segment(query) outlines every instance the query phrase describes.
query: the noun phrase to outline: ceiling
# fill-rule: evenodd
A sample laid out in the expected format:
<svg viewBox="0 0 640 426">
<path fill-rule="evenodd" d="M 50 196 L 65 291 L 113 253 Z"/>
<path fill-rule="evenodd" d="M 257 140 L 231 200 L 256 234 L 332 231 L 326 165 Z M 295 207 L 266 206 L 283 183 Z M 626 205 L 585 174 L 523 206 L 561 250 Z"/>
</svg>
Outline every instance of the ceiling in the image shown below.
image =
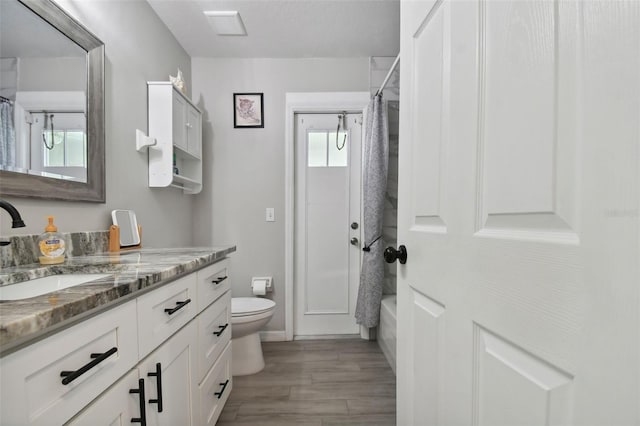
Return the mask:
<svg viewBox="0 0 640 426">
<path fill-rule="evenodd" d="M 399 49 L 400 0 L 146 0 L 191 57 L 259 57 L 282 58 L 397 56 Z M 247 31 L 248 36 L 218 36 L 203 13 L 208 10 L 229 11 L 239 11 Z"/>
</svg>

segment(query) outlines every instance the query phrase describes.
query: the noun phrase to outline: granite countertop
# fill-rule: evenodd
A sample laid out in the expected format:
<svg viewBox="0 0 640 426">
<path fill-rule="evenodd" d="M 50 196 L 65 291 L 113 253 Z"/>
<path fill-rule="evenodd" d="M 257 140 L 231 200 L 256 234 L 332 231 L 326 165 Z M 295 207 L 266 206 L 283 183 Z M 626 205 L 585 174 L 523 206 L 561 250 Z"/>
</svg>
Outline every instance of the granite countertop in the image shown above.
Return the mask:
<svg viewBox="0 0 640 426">
<path fill-rule="evenodd" d="M 24 265 L 5 268 L 0 273 L 0 286 L 10 285 L 14 283 L 47 276 L 66 273 L 99 274 L 109 274 L 109 276 L 83 284 L 35 297 L 12 301 L 0 301 L 0 354 L 5 355 L 89 316 L 107 309 L 121 302 L 131 299 L 144 292 L 211 264 L 223 258 L 236 250 L 236 246 L 223 246 L 206 248 L 198 247 L 194 248 L 144 249 L 122 252 L 118 254 L 105 253 L 67 258 L 64 264 L 48 266 L 42 266 L 38 264 Z"/>
</svg>

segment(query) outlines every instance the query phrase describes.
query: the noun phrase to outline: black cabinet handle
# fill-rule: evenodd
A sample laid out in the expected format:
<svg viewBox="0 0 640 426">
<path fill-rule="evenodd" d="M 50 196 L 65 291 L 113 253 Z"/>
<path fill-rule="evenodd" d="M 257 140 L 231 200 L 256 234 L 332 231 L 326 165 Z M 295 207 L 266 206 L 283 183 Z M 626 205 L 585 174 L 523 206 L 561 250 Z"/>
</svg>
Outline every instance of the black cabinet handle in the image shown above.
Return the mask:
<svg viewBox="0 0 640 426">
<path fill-rule="evenodd" d="M 93 353 L 89 356 L 94 360 L 74 371 L 62 371 L 59 375 L 63 377 L 62 384 L 67 385 L 68 384 L 100 363 L 113 354 L 117 352 L 117 347 L 114 347 L 106 352 L 102 353 Z"/>
<path fill-rule="evenodd" d="M 158 411 L 159 413 L 163 411 L 162 387 L 162 380 L 161 363 L 156 363 L 156 368 L 155 372 L 150 372 L 146 375 L 149 377 L 156 377 L 157 399 L 149 399 L 148 403 L 157 403 L 158 407 Z"/>
<path fill-rule="evenodd" d="M 223 276 L 225 277 L 218 277 L 218 278 L 211 281 L 211 283 L 218 285 L 219 284 L 228 278 L 228 276 Z"/>
<path fill-rule="evenodd" d="M 222 388 L 219 392 L 215 392 L 214 395 L 216 395 L 219 400 L 222 396 L 229 382 L 229 379 L 228 379 L 223 383 L 219 383 L 220 386 L 222 386 Z"/>
<path fill-rule="evenodd" d="M 142 426 L 146 426 L 146 417 L 145 402 L 144 379 L 139 379 L 138 382 L 139 387 L 136 389 L 130 389 L 129 392 L 131 394 L 136 394 L 134 393 L 140 394 L 139 402 L 140 410 L 140 417 L 136 418 L 131 418 L 131 423 L 141 423 Z"/>
<path fill-rule="evenodd" d="M 171 315 L 178 311 L 191 302 L 191 299 L 186 299 L 188 300 L 176 302 L 176 307 L 172 308 L 165 308 L 164 311 L 169 315 Z"/>
<path fill-rule="evenodd" d="M 218 326 L 220 330 L 212 333 L 217 336 L 219 336 L 218 337 L 222 335 L 222 334 L 228 326 L 229 325 L 228 323 L 222 326 Z"/>
</svg>

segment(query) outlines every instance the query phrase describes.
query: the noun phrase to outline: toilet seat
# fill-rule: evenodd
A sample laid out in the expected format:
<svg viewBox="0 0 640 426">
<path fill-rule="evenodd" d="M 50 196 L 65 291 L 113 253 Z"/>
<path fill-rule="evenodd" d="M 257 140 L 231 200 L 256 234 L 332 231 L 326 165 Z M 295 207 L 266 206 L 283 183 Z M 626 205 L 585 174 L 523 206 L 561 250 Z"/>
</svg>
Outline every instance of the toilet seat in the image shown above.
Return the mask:
<svg viewBox="0 0 640 426">
<path fill-rule="evenodd" d="M 254 315 L 270 311 L 275 307 L 275 302 L 269 299 L 257 297 L 240 297 L 236 298 L 232 298 L 231 309 L 232 317 L 240 317 Z"/>
</svg>

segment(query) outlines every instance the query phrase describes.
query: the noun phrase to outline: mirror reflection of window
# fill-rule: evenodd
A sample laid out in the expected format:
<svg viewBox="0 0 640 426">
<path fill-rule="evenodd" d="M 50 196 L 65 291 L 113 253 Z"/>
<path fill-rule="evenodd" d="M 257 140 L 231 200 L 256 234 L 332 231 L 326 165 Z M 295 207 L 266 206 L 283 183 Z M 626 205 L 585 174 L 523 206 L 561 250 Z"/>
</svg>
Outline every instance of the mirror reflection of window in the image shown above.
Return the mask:
<svg viewBox="0 0 640 426">
<path fill-rule="evenodd" d="M 332 131 L 326 131 L 310 130 L 307 136 L 308 167 L 347 167 L 348 163 L 348 133 L 343 131 L 338 132 Z"/>
<path fill-rule="evenodd" d="M 69 130 L 57 131 L 53 132 L 53 143 L 51 140 L 51 132 L 47 131 L 43 131 L 43 138 L 46 142 L 44 149 L 44 167 L 86 167 L 86 140 L 84 131 L 80 130 Z"/>
<path fill-rule="evenodd" d="M 85 129 L 85 115 L 81 112 L 45 112 L 32 113 L 29 124 L 31 136 L 29 169 L 53 175 L 58 175 L 62 178 L 82 181 L 86 181 L 87 153 L 87 141 Z"/>
</svg>

